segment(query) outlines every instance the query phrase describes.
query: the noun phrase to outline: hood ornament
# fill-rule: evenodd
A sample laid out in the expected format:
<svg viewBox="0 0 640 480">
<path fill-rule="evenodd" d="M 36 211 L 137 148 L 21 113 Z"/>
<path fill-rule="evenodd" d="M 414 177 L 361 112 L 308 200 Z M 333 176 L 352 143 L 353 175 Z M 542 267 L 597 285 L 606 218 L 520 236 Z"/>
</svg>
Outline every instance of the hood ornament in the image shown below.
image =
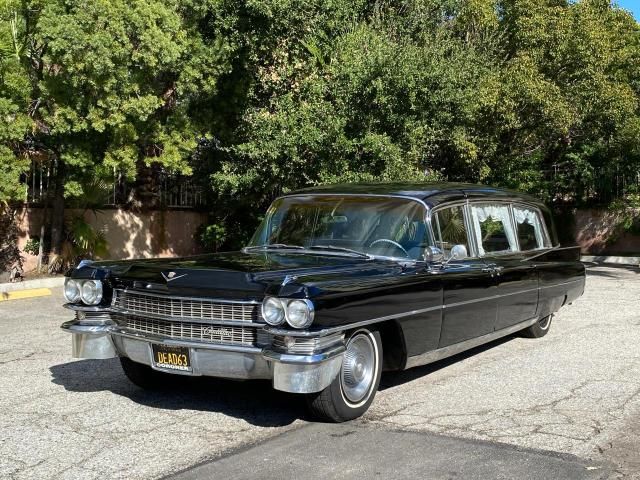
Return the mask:
<svg viewBox="0 0 640 480">
<path fill-rule="evenodd" d="M 189 274 L 177 275 L 175 271 L 170 271 L 166 276 L 164 272 L 161 272 L 161 274 L 166 281 L 167 283 L 180 278 L 187 276 Z"/>
<path fill-rule="evenodd" d="M 286 275 L 281 284 L 281 286 L 284 286 L 296 280 L 297 278 L 296 276 L 292 275 Z"/>
</svg>

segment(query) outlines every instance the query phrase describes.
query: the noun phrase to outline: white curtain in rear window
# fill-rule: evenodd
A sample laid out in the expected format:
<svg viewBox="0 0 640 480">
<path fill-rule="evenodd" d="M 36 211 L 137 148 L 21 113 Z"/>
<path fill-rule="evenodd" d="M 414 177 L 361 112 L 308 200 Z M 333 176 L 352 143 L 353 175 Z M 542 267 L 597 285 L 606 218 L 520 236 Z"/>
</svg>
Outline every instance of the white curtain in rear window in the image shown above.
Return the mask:
<svg viewBox="0 0 640 480">
<path fill-rule="evenodd" d="M 542 225 L 538 213 L 534 210 L 518 206 L 514 206 L 514 215 L 517 226 L 526 223 L 534 227 L 534 231 L 537 245 L 537 248 L 543 248 L 545 245 Z"/>
<path fill-rule="evenodd" d="M 481 224 L 490 218 L 496 221 L 500 221 L 503 225 L 504 231 L 511 251 L 517 251 L 517 244 L 515 234 L 512 227 L 509 212 L 509 207 L 505 205 L 496 205 L 487 204 L 483 205 L 471 205 L 473 227 L 478 241 L 479 255 L 482 256 L 486 253 L 482 244 L 482 237 Z"/>
</svg>

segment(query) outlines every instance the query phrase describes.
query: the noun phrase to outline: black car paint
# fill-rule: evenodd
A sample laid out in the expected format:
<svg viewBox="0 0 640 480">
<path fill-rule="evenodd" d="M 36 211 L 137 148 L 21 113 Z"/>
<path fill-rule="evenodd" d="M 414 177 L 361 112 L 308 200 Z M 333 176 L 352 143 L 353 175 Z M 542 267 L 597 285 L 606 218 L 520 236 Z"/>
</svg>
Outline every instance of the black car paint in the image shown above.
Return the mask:
<svg viewBox="0 0 640 480">
<path fill-rule="evenodd" d="M 404 356 L 399 366 L 404 367 L 407 358 L 493 332 L 525 320 L 544 317 L 580 296 L 584 288 L 584 267 L 579 261 L 578 248 L 557 248 L 456 261 L 444 265 L 422 261 L 407 262 L 314 252 L 258 250 L 222 253 L 180 258 L 96 262 L 73 270 L 70 275 L 75 278 L 100 278 L 108 286 L 103 304 L 109 304 L 111 288 L 126 288 L 177 296 L 261 301 L 265 295 L 312 299 L 316 312 L 311 331 L 378 319 L 395 322 L 402 337 Z M 298 192 L 305 195 L 343 193 L 404 196 L 422 202 L 430 209 L 451 202 L 475 198 L 509 200 L 537 206 L 543 213 L 552 242 L 558 243 L 548 210 L 536 200 L 524 195 L 483 186 L 454 184 L 402 185 L 368 185 L 321 187 Z M 167 272 L 174 272 L 175 279 L 167 280 Z"/>
</svg>

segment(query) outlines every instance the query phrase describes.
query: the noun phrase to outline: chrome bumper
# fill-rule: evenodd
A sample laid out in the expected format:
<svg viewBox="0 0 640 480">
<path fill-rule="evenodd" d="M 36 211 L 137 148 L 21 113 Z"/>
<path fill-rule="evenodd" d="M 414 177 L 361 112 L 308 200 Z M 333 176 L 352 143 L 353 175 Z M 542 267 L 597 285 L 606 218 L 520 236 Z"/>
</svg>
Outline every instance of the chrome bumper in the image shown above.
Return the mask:
<svg viewBox="0 0 640 480">
<path fill-rule="evenodd" d="M 163 372 L 187 375 L 198 375 L 237 379 L 272 379 L 273 387 L 278 390 L 294 393 L 313 393 L 323 390 L 336 378 L 341 367 L 345 346 L 341 343 L 321 352 L 307 355 L 277 352 L 268 348 L 236 346 L 187 341 L 131 332 L 110 321 L 89 325 L 75 320 L 63 324 L 60 328 L 72 334 L 73 358 L 94 359 L 103 359 L 123 356 Z M 187 372 L 168 370 L 156 367 L 153 360 L 151 344 L 188 347 L 193 371 Z"/>
</svg>

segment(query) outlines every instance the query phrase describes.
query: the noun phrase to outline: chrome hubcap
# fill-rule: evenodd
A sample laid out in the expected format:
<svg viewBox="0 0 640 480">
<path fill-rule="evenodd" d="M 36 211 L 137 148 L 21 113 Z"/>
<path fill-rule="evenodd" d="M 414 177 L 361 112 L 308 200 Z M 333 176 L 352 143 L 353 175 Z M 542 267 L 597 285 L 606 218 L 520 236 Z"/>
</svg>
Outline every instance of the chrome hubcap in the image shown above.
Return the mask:
<svg viewBox="0 0 640 480">
<path fill-rule="evenodd" d="M 550 315 L 540 320 L 539 321 L 539 325 L 542 330 L 546 330 L 548 328 L 552 318 L 552 315 Z"/>
<path fill-rule="evenodd" d="M 365 334 L 358 334 L 349 340 L 344 356 L 341 375 L 341 379 L 342 389 L 347 400 L 353 403 L 361 402 L 367 396 L 374 380 L 376 359 L 374 347 L 370 339 Z"/>
</svg>

